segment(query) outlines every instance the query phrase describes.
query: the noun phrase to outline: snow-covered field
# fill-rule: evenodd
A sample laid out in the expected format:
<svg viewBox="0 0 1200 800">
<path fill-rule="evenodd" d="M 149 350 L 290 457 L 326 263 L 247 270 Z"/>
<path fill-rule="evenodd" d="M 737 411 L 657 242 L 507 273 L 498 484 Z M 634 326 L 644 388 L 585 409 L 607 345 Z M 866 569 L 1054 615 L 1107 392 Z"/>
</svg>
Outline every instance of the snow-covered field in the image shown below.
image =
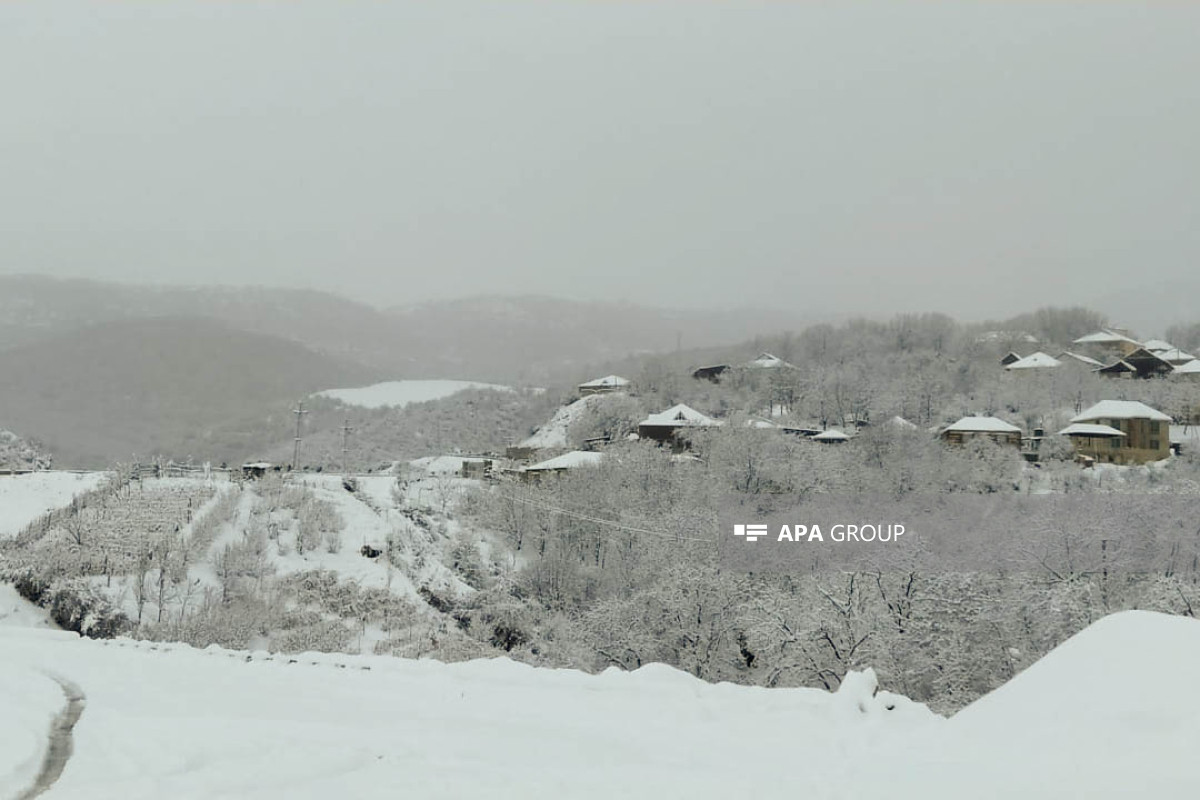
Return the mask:
<svg viewBox="0 0 1200 800">
<path fill-rule="evenodd" d="M 836 695 L 809 689 L 766 689 L 707 684 L 663 665 L 591 676 L 572 671 L 536 669 L 500 659 L 455 664 L 376 657 L 325 655 L 277 656 L 134 642 L 81 640 L 67 633 L 0 627 L 0 796 L 10 796 L 31 781 L 53 719 L 67 700 L 48 675 L 78 687 L 86 702 L 73 734 L 73 753 L 46 798 L 368 798 L 755 797 L 856 798 L 1194 798 L 1193 752 L 1200 741 L 1200 690 L 1191 676 L 1200 658 L 1200 621 L 1129 611 L 1096 623 L 1003 688 L 947 720 L 875 688 L 871 672 L 851 675 Z"/>
<path fill-rule="evenodd" d="M 79 473 L 56 471 L 47 471 L 11 476 L 0 476 L 0 538 L 13 537 L 30 522 L 50 510 L 67 505 L 74 496 L 95 488 L 104 480 L 106 473 Z"/>
<path fill-rule="evenodd" d="M 380 383 L 365 387 L 333 389 L 318 392 L 317 396 L 332 398 L 349 405 L 373 409 L 384 407 L 403 407 L 409 404 L 441 399 L 469 389 L 492 389 L 500 391 L 512 391 L 511 387 L 477 382 L 454 380 L 400 380 Z"/>
</svg>

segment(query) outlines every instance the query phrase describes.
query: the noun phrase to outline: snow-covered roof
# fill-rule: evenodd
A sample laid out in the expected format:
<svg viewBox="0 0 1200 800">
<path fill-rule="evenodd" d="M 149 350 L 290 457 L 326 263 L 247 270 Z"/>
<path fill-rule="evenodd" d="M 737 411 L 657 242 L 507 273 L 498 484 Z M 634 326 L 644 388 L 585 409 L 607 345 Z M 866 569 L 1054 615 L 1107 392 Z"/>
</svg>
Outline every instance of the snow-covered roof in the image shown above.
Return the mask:
<svg viewBox="0 0 1200 800">
<path fill-rule="evenodd" d="M 763 419 L 756 417 L 746 420 L 746 426 L 759 429 L 777 429 L 779 426 L 768 420 Z"/>
<path fill-rule="evenodd" d="M 1139 344 L 1137 341 L 1123 334 L 1107 329 L 1102 330 L 1086 335 L 1073 341 L 1077 344 L 1107 344 L 1125 342 Z"/>
<path fill-rule="evenodd" d="M 268 462 L 263 462 L 249 462 L 242 465 L 242 469 L 272 469 L 274 465 Z"/>
<path fill-rule="evenodd" d="M 1060 366 L 1062 362 L 1043 352 L 1038 351 L 1006 366 L 1007 370 L 1037 369 L 1042 368 L 1052 368 Z"/>
<path fill-rule="evenodd" d="M 771 369 L 783 367 L 791 367 L 792 365 L 780 358 L 767 352 L 764 352 L 744 365 L 751 368 L 756 368 Z"/>
<path fill-rule="evenodd" d="M 1175 348 L 1173 345 L 1163 340 L 1157 339 L 1152 339 L 1143 343 L 1143 347 L 1151 351 L 1170 350 Z"/>
<path fill-rule="evenodd" d="M 845 441 L 850 438 L 847 434 L 839 430 L 831 429 L 823 432 L 812 437 L 814 441 L 825 441 L 829 442 L 838 441 Z"/>
<path fill-rule="evenodd" d="M 1059 432 L 1059 435 L 1075 436 L 1110 437 L 1124 437 L 1126 434 L 1116 429 L 1106 425 L 1090 423 L 1073 423 Z"/>
<path fill-rule="evenodd" d="M 1182 351 L 1176 348 L 1159 351 L 1154 351 L 1154 355 L 1165 361 L 1175 364 L 1186 363 L 1195 360 L 1195 356 Z"/>
<path fill-rule="evenodd" d="M 587 451 L 572 451 L 526 467 L 522 470 L 527 472 L 571 469 L 586 466 L 594 466 L 600 463 L 603 458 L 603 453 Z"/>
<path fill-rule="evenodd" d="M 908 430 L 914 430 L 918 428 L 918 426 L 910 421 L 898 415 L 892 417 L 887 423 L 897 428 Z"/>
<path fill-rule="evenodd" d="M 995 417 L 985 416 L 966 416 L 944 429 L 947 431 L 968 432 L 1005 433 L 1022 433 L 1020 428 Z"/>
<path fill-rule="evenodd" d="M 1072 418 L 1071 422 L 1087 422 L 1102 419 L 1149 419 L 1155 421 L 1172 421 L 1169 416 L 1138 401 L 1110 400 L 1105 400 L 1097 403 L 1080 414 Z"/>
<path fill-rule="evenodd" d="M 580 384 L 578 388 L 615 388 L 629 385 L 630 381 L 622 377 L 615 375 L 609 375 L 604 377 L 596 379 Z"/>
<path fill-rule="evenodd" d="M 1173 374 L 1200 374 L 1200 360 L 1193 360 L 1175 367 Z"/>
<path fill-rule="evenodd" d="M 652 414 L 642 421 L 641 425 L 678 427 L 683 426 L 709 426 L 720 425 L 719 421 L 713 419 L 695 410 L 684 404 L 679 404 L 657 414 Z"/>
<path fill-rule="evenodd" d="M 1124 371 L 1137 373 L 1137 368 L 1122 359 L 1119 359 L 1111 364 L 1101 367 L 1096 371 Z"/>
<path fill-rule="evenodd" d="M 1103 366 L 1102 362 L 1088 356 L 1070 351 L 1064 351 L 1056 357 L 1061 361 L 1065 361 L 1069 359 L 1097 368 Z"/>
</svg>

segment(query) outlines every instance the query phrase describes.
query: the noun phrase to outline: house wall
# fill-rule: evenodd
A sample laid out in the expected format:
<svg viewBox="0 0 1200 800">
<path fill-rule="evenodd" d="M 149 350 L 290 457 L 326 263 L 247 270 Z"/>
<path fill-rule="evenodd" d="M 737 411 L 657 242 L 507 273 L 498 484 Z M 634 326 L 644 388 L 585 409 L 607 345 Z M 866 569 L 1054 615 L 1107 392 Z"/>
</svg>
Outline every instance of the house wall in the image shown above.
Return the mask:
<svg viewBox="0 0 1200 800">
<path fill-rule="evenodd" d="M 1086 421 L 1110 426 L 1125 433 L 1124 438 L 1072 437 L 1076 453 L 1094 458 L 1097 462 L 1120 464 L 1143 464 L 1168 458 L 1170 449 L 1169 423 L 1152 421 L 1147 419 L 1113 419 L 1102 418 Z"/>
<path fill-rule="evenodd" d="M 1022 435 L 1018 432 L 980 432 L 946 431 L 943 436 L 944 440 L 948 443 L 956 445 L 964 445 L 968 440 L 980 437 L 986 437 L 998 444 L 1005 444 L 1020 447 L 1022 442 Z"/>
</svg>

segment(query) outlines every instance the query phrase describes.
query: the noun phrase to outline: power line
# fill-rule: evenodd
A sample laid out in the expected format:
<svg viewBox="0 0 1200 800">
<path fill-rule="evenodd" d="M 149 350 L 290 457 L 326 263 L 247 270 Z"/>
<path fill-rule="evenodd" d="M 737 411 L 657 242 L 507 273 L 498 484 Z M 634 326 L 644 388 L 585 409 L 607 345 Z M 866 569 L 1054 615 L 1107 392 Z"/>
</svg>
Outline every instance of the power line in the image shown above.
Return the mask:
<svg viewBox="0 0 1200 800">
<path fill-rule="evenodd" d="M 304 401 L 300 400 L 296 409 L 292 409 L 292 413 L 296 416 L 296 429 L 294 441 L 294 451 L 292 463 L 292 470 L 295 471 L 300 467 L 298 462 L 301 442 L 301 428 L 303 415 L 310 413 L 303 408 Z"/>
<path fill-rule="evenodd" d="M 590 516 L 559 507 L 535 501 L 502 494 L 500 496 L 511 501 L 543 510 L 561 514 L 565 516 L 602 525 L 629 532 L 649 535 L 679 541 L 689 541 L 711 543 L 711 539 L 681 536 L 668 531 L 633 527 L 611 520 L 607 520 Z"/>
<path fill-rule="evenodd" d="M 348 459 L 348 442 L 349 434 L 355 429 L 349 425 L 349 419 L 346 418 L 341 429 L 342 433 L 342 446 L 341 450 L 342 458 L 342 470 L 344 473 L 348 472 L 348 467 L 347 463 Z"/>
</svg>

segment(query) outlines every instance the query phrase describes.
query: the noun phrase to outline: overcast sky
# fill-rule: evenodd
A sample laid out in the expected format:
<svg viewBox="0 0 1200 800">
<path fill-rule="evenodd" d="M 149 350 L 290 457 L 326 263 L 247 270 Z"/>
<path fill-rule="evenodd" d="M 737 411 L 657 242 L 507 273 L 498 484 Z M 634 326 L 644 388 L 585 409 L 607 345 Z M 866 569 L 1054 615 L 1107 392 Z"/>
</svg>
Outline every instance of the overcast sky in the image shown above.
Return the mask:
<svg viewBox="0 0 1200 800">
<path fill-rule="evenodd" d="M 1043 304 L 1125 297 L 1142 314 L 1146 296 L 1170 297 L 1179 316 L 1181 293 L 1162 289 L 1200 272 L 1200 3 L 668 2 L 174 2 L 1 3 L 0 23 L 0 271 L 176 283 L 263 283 L 329 289 L 382 305 L 487 293 L 533 293 L 678 306 L 755 303 L 868 312 L 935 309 L 971 316 L 1015 313 Z"/>
</svg>

